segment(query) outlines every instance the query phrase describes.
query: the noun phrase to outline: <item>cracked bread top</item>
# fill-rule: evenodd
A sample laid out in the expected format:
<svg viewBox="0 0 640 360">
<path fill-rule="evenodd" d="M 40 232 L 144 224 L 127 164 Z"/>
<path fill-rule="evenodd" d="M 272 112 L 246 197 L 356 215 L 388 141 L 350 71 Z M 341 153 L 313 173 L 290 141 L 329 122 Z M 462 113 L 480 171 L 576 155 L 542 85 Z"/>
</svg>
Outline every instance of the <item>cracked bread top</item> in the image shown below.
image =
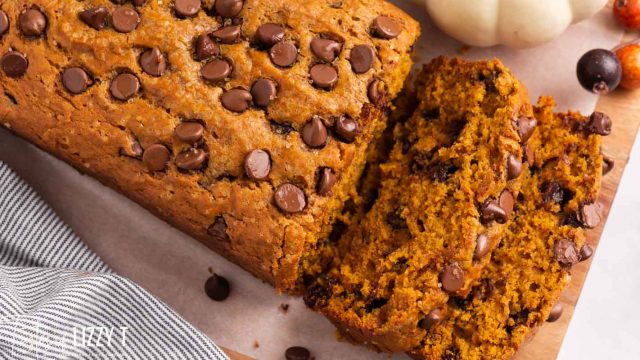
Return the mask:
<svg viewBox="0 0 640 360">
<path fill-rule="evenodd" d="M 0 3 L 1 18 L 6 18 L 6 28 L 0 27 L 0 117 L 4 126 L 119 190 L 178 227 L 191 234 L 281 290 L 289 290 L 296 281 L 301 253 L 328 227 L 361 169 L 367 144 L 380 129 L 386 104 L 399 90 L 411 66 L 410 54 L 419 30 L 417 23 L 394 6 L 379 0 L 328 1 L 156 0 L 86 0 L 18 0 Z"/>
</svg>

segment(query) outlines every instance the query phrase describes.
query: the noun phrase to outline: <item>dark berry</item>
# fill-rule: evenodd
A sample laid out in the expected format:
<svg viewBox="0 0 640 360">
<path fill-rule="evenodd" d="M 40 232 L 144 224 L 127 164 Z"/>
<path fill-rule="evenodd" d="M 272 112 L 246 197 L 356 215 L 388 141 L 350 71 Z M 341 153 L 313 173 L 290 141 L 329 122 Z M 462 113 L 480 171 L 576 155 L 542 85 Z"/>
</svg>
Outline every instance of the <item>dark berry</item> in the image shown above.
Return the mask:
<svg viewBox="0 0 640 360">
<path fill-rule="evenodd" d="M 584 54 L 579 61 L 577 67 L 577 74 L 580 84 L 587 90 L 597 94 L 606 94 L 614 90 L 620 83 L 622 76 L 621 62 L 613 52 L 603 49 L 594 49 Z"/>
</svg>

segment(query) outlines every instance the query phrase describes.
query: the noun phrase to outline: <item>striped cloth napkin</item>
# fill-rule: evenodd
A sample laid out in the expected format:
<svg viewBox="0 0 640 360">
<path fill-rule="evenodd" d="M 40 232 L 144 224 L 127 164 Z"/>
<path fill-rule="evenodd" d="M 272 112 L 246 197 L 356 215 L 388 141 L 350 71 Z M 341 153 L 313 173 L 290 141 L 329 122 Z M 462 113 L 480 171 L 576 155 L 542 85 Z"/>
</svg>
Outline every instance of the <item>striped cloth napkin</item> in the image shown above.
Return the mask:
<svg viewBox="0 0 640 360">
<path fill-rule="evenodd" d="M 4 163 L 0 162 L 0 359 L 147 359 L 229 359 L 216 345 L 163 303 L 131 281 L 117 275 L 72 232 L 35 193 L 32 189 L 14 174 Z"/>
</svg>

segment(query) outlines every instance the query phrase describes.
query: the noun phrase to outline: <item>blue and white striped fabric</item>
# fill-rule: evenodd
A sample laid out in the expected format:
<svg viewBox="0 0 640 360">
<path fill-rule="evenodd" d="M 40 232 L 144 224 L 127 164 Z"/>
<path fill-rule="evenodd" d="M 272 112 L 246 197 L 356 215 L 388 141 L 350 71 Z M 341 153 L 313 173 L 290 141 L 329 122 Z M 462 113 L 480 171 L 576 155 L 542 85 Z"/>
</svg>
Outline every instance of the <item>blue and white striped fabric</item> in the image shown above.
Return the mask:
<svg viewBox="0 0 640 360">
<path fill-rule="evenodd" d="M 14 360 L 31 359 L 212 359 L 229 359 L 219 348 L 163 303 L 132 282 L 117 275 L 81 242 L 77 237 L 28 186 L 0 161 L 0 359 Z"/>
</svg>

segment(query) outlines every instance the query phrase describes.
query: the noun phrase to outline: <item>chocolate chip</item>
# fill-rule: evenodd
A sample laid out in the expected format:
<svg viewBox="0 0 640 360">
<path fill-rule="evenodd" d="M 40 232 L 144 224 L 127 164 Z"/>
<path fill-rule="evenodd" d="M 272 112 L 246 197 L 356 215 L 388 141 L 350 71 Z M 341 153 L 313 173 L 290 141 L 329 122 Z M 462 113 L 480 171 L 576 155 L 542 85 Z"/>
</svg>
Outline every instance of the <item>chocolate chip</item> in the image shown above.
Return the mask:
<svg viewBox="0 0 640 360">
<path fill-rule="evenodd" d="M 195 47 L 195 59 L 199 61 L 205 60 L 219 55 L 220 53 L 220 48 L 218 44 L 212 40 L 208 34 L 201 34 L 196 38 Z"/>
<path fill-rule="evenodd" d="M 176 165 L 181 169 L 186 170 L 196 170 L 201 168 L 206 161 L 207 155 L 205 151 L 201 149 L 189 148 L 176 156 L 175 161 Z"/>
<path fill-rule="evenodd" d="M 532 147 L 527 143 L 524 147 L 523 150 L 524 154 L 523 159 L 529 166 L 529 167 L 533 167 L 535 163 L 535 155 Z"/>
<path fill-rule="evenodd" d="M 258 27 L 256 34 L 258 41 L 264 46 L 268 48 L 283 40 L 284 38 L 284 29 L 280 26 L 276 24 L 271 23 L 267 23 Z"/>
<path fill-rule="evenodd" d="M 216 240 L 222 242 L 229 242 L 230 238 L 227 232 L 227 226 L 226 222 L 222 216 L 217 216 L 213 224 L 208 227 L 207 232 L 210 235 Z"/>
<path fill-rule="evenodd" d="M 0 11 L 0 37 L 9 30 L 9 20 L 5 12 L 1 10 Z"/>
<path fill-rule="evenodd" d="M 440 276 L 440 281 L 444 290 L 451 293 L 455 292 L 463 287 L 464 283 L 464 272 L 456 262 L 452 264 L 448 265 L 441 271 Z"/>
<path fill-rule="evenodd" d="M 258 106 L 262 107 L 266 107 L 276 98 L 277 94 L 277 85 L 275 81 L 268 79 L 258 79 L 253 83 L 251 90 L 251 94 L 253 98 L 254 103 Z"/>
<path fill-rule="evenodd" d="M 507 218 L 509 218 L 513 212 L 515 201 L 513 194 L 508 190 L 504 189 L 506 190 L 503 190 L 500 196 L 498 201 L 499 205 L 505 212 Z"/>
<path fill-rule="evenodd" d="M 273 63 L 278 66 L 283 67 L 290 67 L 296 62 L 298 54 L 298 50 L 293 42 L 280 42 L 272 47 L 269 51 L 269 55 Z"/>
<path fill-rule="evenodd" d="M 183 142 L 188 143 L 194 145 L 198 143 L 202 140 L 204 133 L 204 126 L 197 122 L 189 121 L 191 122 L 182 122 L 175 128 L 174 133 L 177 139 Z"/>
<path fill-rule="evenodd" d="M 132 0 L 132 3 L 136 6 L 142 6 L 146 4 L 148 0 Z"/>
<path fill-rule="evenodd" d="M 63 85 L 70 93 L 74 94 L 78 94 L 83 92 L 93 83 L 86 72 L 81 68 L 77 67 L 73 67 L 65 70 L 62 74 L 62 79 Z"/>
<path fill-rule="evenodd" d="M 368 98 L 372 104 L 377 105 L 383 104 L 387 96 L 388 92 L 388 88 L 385 82 L 379 79 L 375 78 L 369 84 L 367 92 Z"/>
<path fill-rule="evenodd" d="M 563 312 L 563 307 L 560 301 L 558 301 L 552 308 L 546 321 L 549 322 L 554 322 L 558 320 L 561 316 Z"/>
<path fill-rule="evenodd" d="M 332 89 L 338 80 L 338 75 L 337 71 L 333 66 L 325 64 L 315 64 L 310 70 L 310 74 L 311 80 L 313 85 L 319 88 L 326 89 Z"/>
<path fill-rule="evenodd" d="M 252 151 L 245 157 L 244 164 L 245 172 L 250 179 L 257 180 L 263 180 L 267 178 L 270 172 L 271 168 L 271 162 L 269 154 L 263 150 L 257 149 Z"/>
<path fill-rule="evenodd" d="M 11 51 L 3 55 L 0 61 L 2 69 L 8 77 L 12 77 L 14 78 L 19 77 L 25 74 L 28 68 L 29 64 L 27 59 L 25 55 L 20 53 L 16 51 Z"/>
<path fill-rule="evenodd" d="M 310 360 L 311 356 L 310 351 L 307 349 L 303 347 L 297 346 L 296 346 L 288 348 L 285 352 L 285 359 L 288 360 Z"/>
<path fill-rule="evenodd" d="M 559 204 L 563 203 L 564 199 L 564 191 L 559 183 L 553 182 L 549 182 L 543 184 L 541 188 L 541 193 L 543 202 L 547 204 L 554 202 Z"/>
<path fill-rule="evenodd" d="M 473 260 L 477 261 L 481 259 L 486 255 L 488 254 L 491 248 L 488 236 L 485 234 L 479 234 L 476 240 L 476 245 L 473 257 Z"/>
<path fill-rule="evenodd" d="M 39 36 L 43 34 L 46 28 L 47 24 L 47 20 L 44 14 L 39 10 L 35 8 L 30 8 L 20 14 L 19 19 L 19 27 L 22 33 L 26 36 Z"/>
<path fill-rule="evenodd" d="M 507 170 L 508 180 L 516 179 L 521 173 L 523 169 L 523 165 L 522 163 L 515 155 L 511 154 L 508 158 L 507 163 Z"/>
<path fill-rule="evenodd" d="M 602 154 L 603 158 L 603 162 L 602 173 L 604 175 L 608 174 L 613 168 L 615 164 L 615 162 L 613 158 L 606 154 Z"/>
<path fill-rule="evenodd" d="M 589 229 L 597 227 L 600 223 L 602 218 L 601 213 L 601 206 L 597 203 L 590 204 L 583 204 L 577 214 L 577 219 L 582 226 Z"/>
<path fill-rule="evenodd" d="M 581 248 L 580 251 L 580 262 L 585 261 L 592 257 L 593 253 L 593 250 L 590 245 L 585 243 Z"/>
<path fill-rule="evenodd" d="M 79 18 L 86 24 L 96 30 L 100 30 L 108 26 L 108 22 L 109 10 L 105 7 L 97 7 L 95 8 L 88 9 L 79 13 Z"/>
<path fill-rule="evenodd" d="M 228 78 L 231 74 L 232 70 L 232 66 L 227 60 L 221 59 L 216 59 L 209 62 L 202 67 L 201 72 L 202 77 L 206 80 L 214 83 L 223 81 Z"/>
<path fill-rule="evenodd" d="M 594 112 L 590 117 L 586 128 L 589 132 L 600 135 L 605 136 L 610 135 L 612 127 L 612 122 L 609 116 L 601 112 Z"/>
<path fill-rule="evenodd" d="M 493 221 L 495 221 L 503 225 L 508 219 L 507 212 L 500 206 L 499 202 L 494 199 L 488 199 L 481 207 L 481 219 L 483 223 L 487 223 Z"/>
<path fill-rule="evenodd" d="M 457 170 L 457 167 L 443 164 L 444 163 L 438 162 L 427 165 L 426 169 L 421 169 L 421 165 L 419 164 L 419 160 L 416 156 L 412 169 L 415 172 L 423 171 L 429 179 L 435 182 L 445 182 L 449 177 L 452 174 Z"/>
<path fill-rule="evenodd" d="M 575 265 L 580 261 L 580 257 L 574 242 L 570 240 L 566 239 L 560 239 L 555 242 L 554 247 L 554 258 L 560 265 L 569 267 Z"/>
<path fill-rule="evenodd" d="M 137 77 L 131 74 L 127 73 L 123 73 L 116 76 L 112 81 L 110 87 L 110 91 L 113 97 L 119 100 L 125 101 L 135 96 L 138 92 L 140 88 L 140 83 Z"/>
<path fill-rule="evenodd" d="M 532 135 L 534 130 L 537 125 L 537 121 L 535 118 L 522 115 L 516 121 L 517 130 L 521 140 L 521 143 L 526 143 Z"/>
<path fill-rule="evenodd" d="M 127 33 L 131 32 L 136 29 L 140 22 L 140 17 L 136 10 L 129 7 L 118 7 L 113 11 L 112 18 L 112 24 L 115 30 L 121 33 Z"/>
<path fill-rule="evenodd" d="M 402 214 L 402 208 L 399 207 L 394 209 L 388 213 L 385 219 L 386 223 L 394 230 L 398 230 L 407 229 L 408 227 L 405 217 Z"/>
<path fill-rule="evenodd" d="M 270 127 L 273 132 L 279 135 L 281 135 L 285 136 L 289 134 L 295 130 L 290 124 L 285 124 L 287 123 L 281 124 L 276 122 L 272 120 L 270 122 Z"/>
<path fill-rule="evenodd" d="M 358 133 L 358 126 L 357 122 L 350 117 L 346 116 L 341 116 L 336 119 L 335 128 L 335 132 L 338 138 L 344 142 L 349 143 L 354 141 Z"/>
<path fill-rule="evenodd" d="M 231 111 L 240 113 L 246 111 L 249 107 L 251 103 L 252 99 L 251 93 L 243 89 L 239 88 L 235 88 L 227 91 L 222 94 L 221 99 L 222 105 L 227 109 Z"/>
<path fill-rule="evenodd" d="M 167 147 L 161 144 L 153 144 L 144 151 L 142 159 L 144 163 L 150 171 L 161 171 L 166 169 L 170 156 L 170 152 Z"/>
<path fill-rule="evenodd" d="M 223 277 L 216 274 L 214 274 L 205 282 L 205 292 L 209 298 L 215 301 L 223 301 L 227 299 L 230 293 L 230 285 L 227 279 Z"/>
<path fill-rule="evenodd" d="M 216 0 L 214 8 L 217 14 L 223 17 L 228 18 L 237 16 L 241 11 L 244 4 L 244 0 Z"/>
<path fill-rule="evenodd" d="M 282 211 L 290 214 L 300 212 L 306 207 L 306 200 L 304 192 L 298 187 L 294 185 L 289 183 L 284 184 L 279 186 L 274 194 L 274 198 L 276 206 Z"/>
<path fill-rule="evenodd" d="M 301 134 L 302 138 L 305 144 L 313 148 L 317 148 L 325 146 L 328 138 L 327 131 L 326 127 L 321 119 L 317 116 L 313 116 L 311 120 L 302 127 Z"/>
<path fill-rule="evenodd" d="M 357 74 L 362 74 L 367 72 L 372 68 L 375 56 L 374 50 L 370 46 L 366 45 L 357 45 L 351 49 L 349 61 L 350 61 L 353 71 Z"/>
<path fill-rule="evenodd" d="M 378 16 L 373 22 L 372 27 L 372 31 L 374 35 L 380 38 L 387 39 L 392 39 L 398 36 L 402 32 L 402 27 L 393 19 L 389 17 L 385 16 Z"/>
<path fill-rule="evenodd" d="M 440 323 L 444 318 L 444 312 L 440 309 L 437 308 L 430 311 L 427 316 L 423 318 L 418 322 L 418 326 L 423 329 L 428 330 L 432 328 L 436 325 Z"/>
<path fill-rule="evenodd" d="M 177 14 L 182 17 L 193 17 L 197 15 L 201 8 L 201 0 L 175 0 L 174 7 Z"/>
<path fill-rule="evenodd" d="M 320 171 L 316 190 L 319 196 L 325 196 L 331 194 L 331 190 L 337 181 L 337 177 L 332 169 L 328 168 L 322 168 Z"/>
<path fill-rule="evenodd" d="M 145 51 L 140 55 L 139 61 L 143 71 L 149 75 L 153 76 L 158 77 L 162 75 L 166 69 L 167 65 L 165 58 L 161 51 L 157 48 L 153 48 Z"/>
<path fill-rule="evenodd" d="M 337 57 L 341 51 L 343 45 L 334 40 L 328 39 L 319 38 L 315 38 L 310 42 L 310 47 L 313 54 L 321 60 L 327 62 L 333 62 Z"/>
<path fill-rule="evenodd" d="M 224 44 L 232 44 L 240 42 L 241 30 L 241 26 L 237 25 L 230 25 L 221 28 L 213 32 L 211 35 L 220 42 Z"/>
</svg>

